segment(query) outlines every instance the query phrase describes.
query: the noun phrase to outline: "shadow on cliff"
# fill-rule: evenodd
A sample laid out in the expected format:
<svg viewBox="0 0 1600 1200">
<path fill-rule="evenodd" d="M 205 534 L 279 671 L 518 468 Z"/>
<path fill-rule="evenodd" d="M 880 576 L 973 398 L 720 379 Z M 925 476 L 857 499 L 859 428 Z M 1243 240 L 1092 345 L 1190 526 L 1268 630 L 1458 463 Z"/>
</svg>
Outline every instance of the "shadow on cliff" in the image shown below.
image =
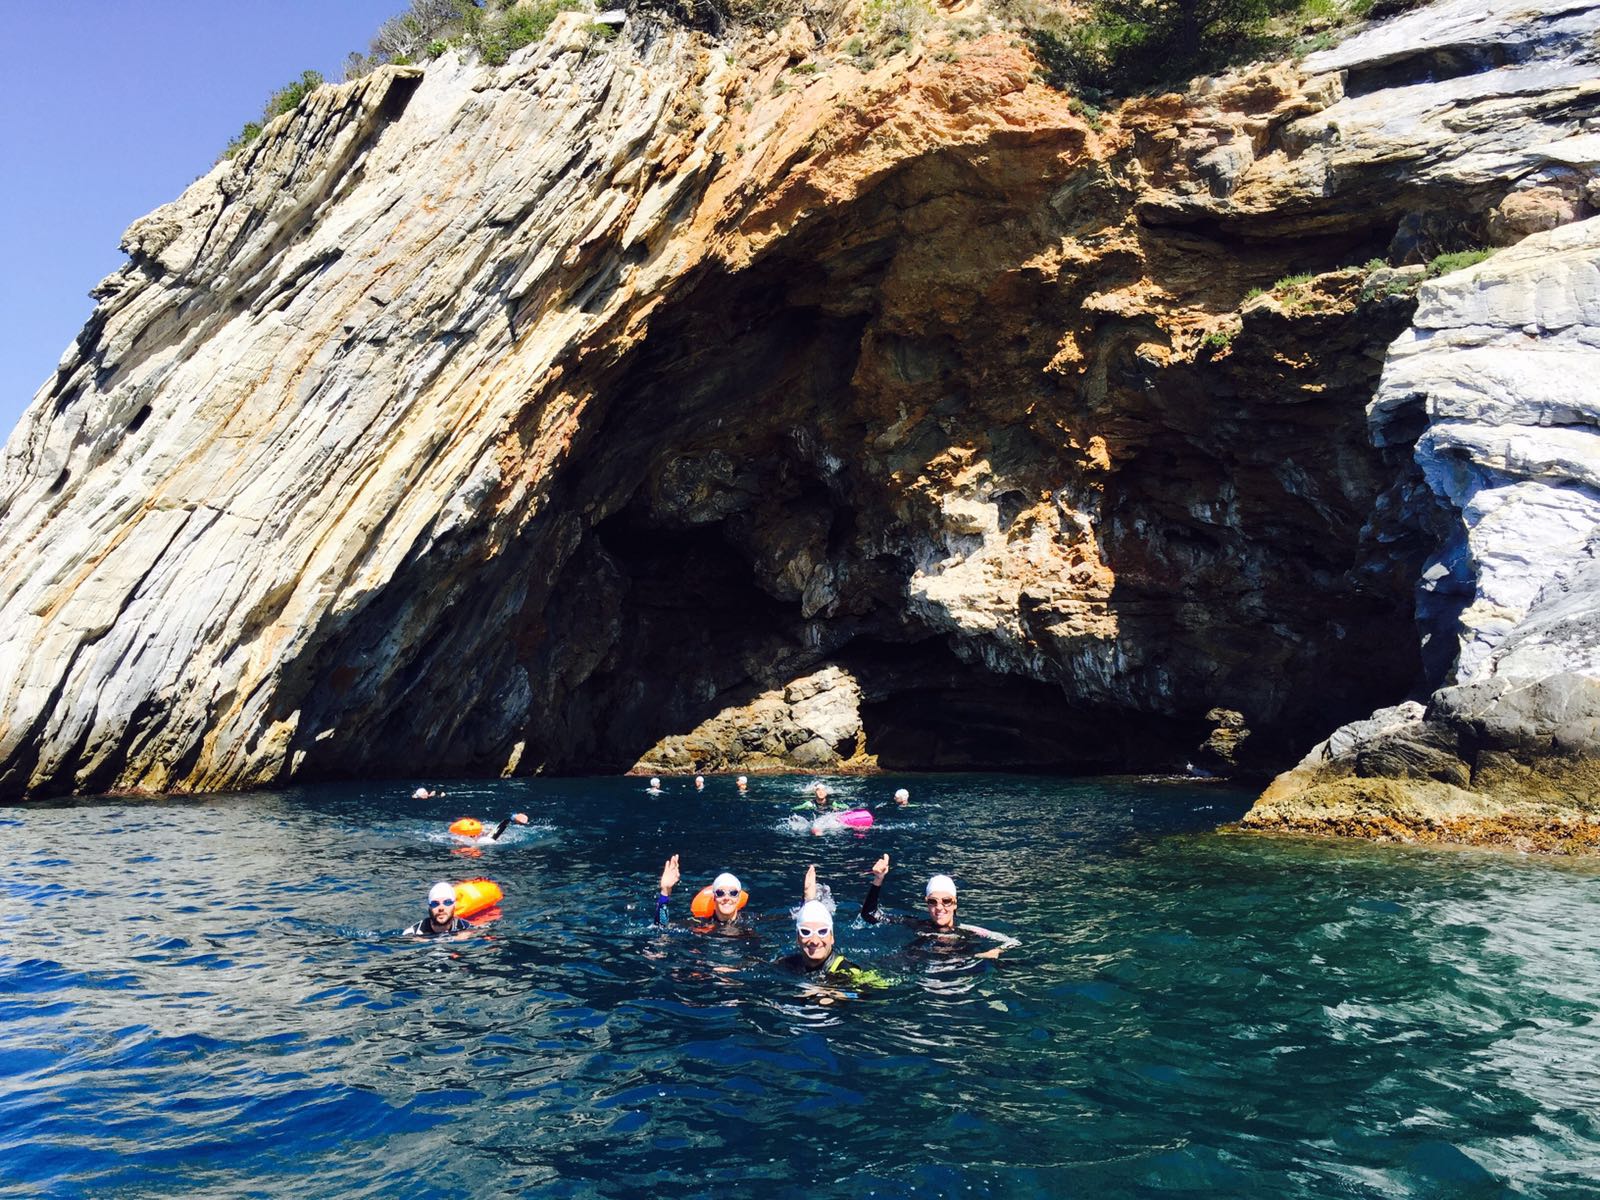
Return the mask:
<svg viewBox="0 0 1600 1200">
<path fill-rule="evenodd" d="M 1369 445 L 1363 414 L 1387 344 L 1410 317 L 1405 303 L 1333 305 L 1325 314 L 1259 313 L 1222 353 L 1184 354 L 1151 314 L 1095 301 L 1119 288 L 1158 287 L 1198 309 L 1222 312 L 1278 273 L 1353 263 L 1394 234 L 1393 212 L 1351 213 L 1343 228 L 1230 244 L 1223 232 L 1126 223 L 1130 197 L 1112 185 L 1064 188 L 1049 139 L 1013 137 L 916 158 L 841 211 L 812 215 L 737 273 L 701 267 L 650 313 L 647 335 L 618 354 L 611 347 L 627 309 L 563 363 L 564 386 L 588 393 L 588 413 L 541 487 L 540 509 L 510 540 L 492 546 L 470 525 L 409 561 L 354 619 L 296 663 L 283 706 L 301 708 L 299 775 L 616 771 L 630 766 L 649 746 L 826 662 L 852 662 L 864 675 L 868 750 L 890 767 L 1004 766 L 1102 771 L 1182 769 L 1226 708 L 1252 730 L 1237 767 L 1270 772 L 1337 723 L 1403 696 L 1418 680 L 1410 585 L 1420 550 L 1391 536 L 1375 513 L 1406 467 Z M 975 502 L 993 505 L 1002 538 L 1022 538 L 1023 509 L 1055 495 L 1063 539 L 1093 537 L 1109 585 L 1023 592 L 1020 640 L 935 622 L 909 602 L 908 581 L 926 564 L 974 549 L 945 519 L 941 503 L 975 462 L 987 472 Z M 1063 240 L 1102 237 L 1123 232 L 1125 246 L 1080 270 L 1059 254 Z M 540 444 L 543 399 L 530 396 L 520 438 L 530 456 Z M 400 665 L 382 676 L 363 669 L 380 658 Z"/>
</svg>

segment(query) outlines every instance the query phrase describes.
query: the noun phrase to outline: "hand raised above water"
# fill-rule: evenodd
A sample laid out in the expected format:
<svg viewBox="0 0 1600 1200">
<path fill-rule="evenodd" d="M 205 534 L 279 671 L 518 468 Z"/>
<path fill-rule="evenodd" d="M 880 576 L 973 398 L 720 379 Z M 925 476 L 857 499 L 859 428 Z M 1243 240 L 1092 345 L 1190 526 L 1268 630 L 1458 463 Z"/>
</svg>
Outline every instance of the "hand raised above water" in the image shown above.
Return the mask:
<svg viewBox="0 0 1600 1200">
<path fill-rule="evenodd" d="M 679 855 L 675 854 L 664 863 L 659 885 L 661 894 L 670 896 L 673 887 L 678 883 L 680 878 Z"/>
</svg>

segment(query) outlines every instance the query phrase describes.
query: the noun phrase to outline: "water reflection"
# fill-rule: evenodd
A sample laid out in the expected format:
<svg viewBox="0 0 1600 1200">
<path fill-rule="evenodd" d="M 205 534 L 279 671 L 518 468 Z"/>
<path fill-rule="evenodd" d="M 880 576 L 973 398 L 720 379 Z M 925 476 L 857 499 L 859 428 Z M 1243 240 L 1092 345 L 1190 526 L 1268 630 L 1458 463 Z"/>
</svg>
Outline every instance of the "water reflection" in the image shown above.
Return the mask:
<svg viewBox="0 0 1600 1200">
<path fill-rule="evenodd" d="M 0 1195 L 541 1194 L 622 1197 L 766 1188 L 776 1195 L 1418 1196 L 1579 1195 L 1600 1164 L 1592 1098 L 1600 1071 L 1592 1009 L 1600 926 L 1593 865 L 1217 834 L 1210 827 L 1243 811 L 1240 795 L 1168 781 L 972 777 L 910 779 L 914 802 L 858 836 L 794 836 L 785 821 L 812 781 L 756 779 L 742 800 L 719 778 L 696 795 L 684 779 L 647 798 L 631 780 L 510 781 L 414 803 L 408 786 L 344 786 L 186 802 L 91 802 L 0 811 L 12 868 L 0 884 L 13 916 L 0 951 Z M 854 920 L 873 858 L 893 854 L 884 906 L 916 913 L 925 877 L 947 871 L 961 884 L 961 917 L 1023 939 L 995 963 L 919 951 L 906 929 Z M 771 963 L 791 949 L 800 878 L 813 860 L 837 899 L 838 947 L 889 981 L 829 1003 Z M 683 854 L 682 898 L 728 867 L 745 881 L 756 937 L 736 940 L 653 923 L 656 875 L 669 853 Z M 433 880 L 488 873 L 507 890 L 500 919 L 466 942 L 399 939 Z M 443 826 L 463 813 L 490 819 L 519 808 L 533 823 L 464 847 Z M 835 787 L 844 806 L 885 801 L 900 780 L 847 779 Z"/>
</svg>

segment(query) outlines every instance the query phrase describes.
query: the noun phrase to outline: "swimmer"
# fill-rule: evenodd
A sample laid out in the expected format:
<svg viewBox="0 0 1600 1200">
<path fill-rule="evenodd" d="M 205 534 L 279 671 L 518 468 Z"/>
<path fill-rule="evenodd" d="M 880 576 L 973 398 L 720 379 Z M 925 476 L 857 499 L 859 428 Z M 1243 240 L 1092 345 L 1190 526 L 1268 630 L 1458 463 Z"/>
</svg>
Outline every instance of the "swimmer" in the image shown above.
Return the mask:
<svg viewBox="0 0 1600 1200">
<path fill-rule="evenodd" d="M 736 778 L 737 789 L 741 795 L 748 793 L 748 781 L 746 776 L 741 775 Z"/>
<path fill-rule="evenodd" d="M 745 933 L 751 923 L 748 919 L 741 923 L 741 911 L 748 897 L 744 894 L 740 880 L 730 872 L 721 872 L 711 883 L 713 909 L 709 919 L 710 923 L 699 926 L 705 932 L 720 932 L 731 935 Z M 656 908 L 656 924 L 669 925 L 668 908 L 672 891 L 680 880 L 679 855 L 675 854 L 666 860 L 660 877 Z"/>
<path fill-rule="evenodd" d="M 451 825 L 450 832 L 462 837 L 474 839 L 481 835 L 482 823 L 473 818 L 459 818 L 459 820 Z M 529 824 L 527 814 L 518 812 L 511 814 L 502 820 L 490 836 L 491 840 L 498 841 L 510 824 L 514 822 L 521 825 Z"/>
<path fill-rule="evenodd" d="M 650 777 L 649 784 L 645 794 L 654 795 L 659 795 L 663 794 L 660 777 Z"/>
<path fill-rule="evenodd" d="M 910 799 L 909 790 L 902 788 L 895 791 L 893 798 L 894 802 L 897 807 L 905 807 L 909 806 Z"/>
<path fill-rule="evenodd" d="M 815 865 L 807 871 L 806 886 L 807 897 L 796 915 L 797 952 L 778 960 L 778 965 L 813 982 L 857 988 L 887 986 L 892 982 L 880 973 L 848 960 L 842 953 L 836 952 L 833 917 L 827 906 L 815 897 Z M 833 997 L 824 997 L 822 1003 L 830 1003 Z"/>
<path fill-rule="evenodd" d="M 884 853 L 872 867 L 873 880 L 864 899 L 860 914 L 863 919 L 872 922 L 890 921 L 912 927 L 921 938 L 939 939 L 940 948 L 966 948 L 981 938 L 999 942 L 998 946 L 976 953 L 975 957 L 994 959 L 1003 951 L 1021 945 L 1017 939 L 978 926 L 956 923 L 957 891 L 954 881 L 948 875 L 936 874 L 925 884 L 925 902 L 928 912 L 927 919 L 899 916 L 887 916 L 880 911 L 878 903 L 881 886 L 890 868 L 890 856 Z"/>
<path fill-rule="evenodd" d="M 417 788 L 410 797 L 415 800 L 425 800 L 435 798 L 443 795 L 442 791 L 438 792 L 429 790 L 425 786 Z"/>
<path fill-rule="evenodd" d="M 825 784 L 819 782 L 814 788 L 813 799 L 804 802 L 796 806 L 793 811 L 815 811 L 820 813 L 832 811 L 832 794 Z"/>
<path fill-rule="evenodd" d="M 441 881 L 432 886 L 427 898 L 428 914 L 424 920 L 404 930 L 403 936 L 433 937 L 469 931 L 473 928 L 467 921 L 455 915 L 456 893 L 454 886 L 447 882 Z"/>
<path fill-rule="evenodd" d="M 701 774 L 694 777 L 694 787 L 697 792 L 705 790 L 705 783 L 704 778 Z"/>
</svg>

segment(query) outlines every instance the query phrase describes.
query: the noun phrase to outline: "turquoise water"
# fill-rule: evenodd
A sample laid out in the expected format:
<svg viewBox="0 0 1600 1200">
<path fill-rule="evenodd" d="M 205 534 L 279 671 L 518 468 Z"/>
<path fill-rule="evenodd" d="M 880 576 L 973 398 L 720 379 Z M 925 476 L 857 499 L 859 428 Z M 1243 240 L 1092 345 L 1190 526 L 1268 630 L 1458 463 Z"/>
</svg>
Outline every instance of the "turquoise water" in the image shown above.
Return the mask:
<svg viewBox="0 0 1600 1200">
<path fill-rule="evenodd" d="M 903 782 L 917 802 L 864 832 L 812 837 L 784 821 L 808 779 L 755 779 L 747 801 L 719 778 L 699 797 L 680 779 L 658 800 L 637 780 L 522 781 L 468 786 L 439 801 L 412 802 L 408 786 L 331 787 L 183 802 L 102 801 L 0 810 L 6 918 L 0 949 L 0 1196 L 976 1196 L 1545 1197 L 1598 1195 L 1600 896 L 1595 868 L 1519 857 L 1258 838 L 1212 831 L 1243 813 L 1246 797 L 1221 788 L 1159 781 L 959 776 L 834 780 L 845 801 L 884 799 Z M 872 859 L 892 854 L 885 905 L 907 911 L 933 869 L 958 878 L 962 917 L 1023 939 L 997 963 L 917 957 L 904 929 L 851 923 Z M 792 947 L 791 909 L 809 861 L 840 900 L 840 948 L 896 978 L 888 990 L 826 1004 L 770 963 Z M 756 943 L 652 926 L 656 875 L 670 852 L 683 855 L 676 915 L 718 869 L 735 869 L 768 921 Z M 446 944 L 399 939 L 431 881 L 484 873 L 502 881 L 508 900 L 484 934 Z M 533 817 L 494 846 L 460 847 L 442 829 L 456 815 L 495 818 L 516 807 Z"/>
</svg>

